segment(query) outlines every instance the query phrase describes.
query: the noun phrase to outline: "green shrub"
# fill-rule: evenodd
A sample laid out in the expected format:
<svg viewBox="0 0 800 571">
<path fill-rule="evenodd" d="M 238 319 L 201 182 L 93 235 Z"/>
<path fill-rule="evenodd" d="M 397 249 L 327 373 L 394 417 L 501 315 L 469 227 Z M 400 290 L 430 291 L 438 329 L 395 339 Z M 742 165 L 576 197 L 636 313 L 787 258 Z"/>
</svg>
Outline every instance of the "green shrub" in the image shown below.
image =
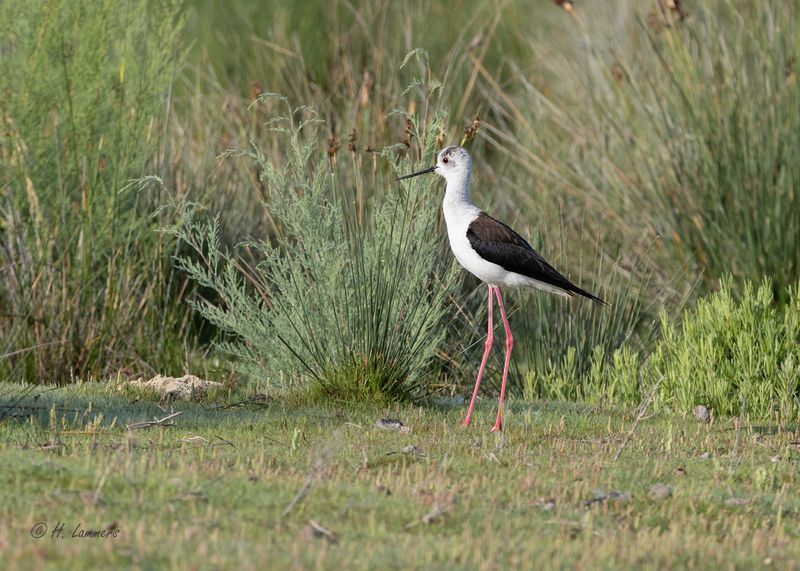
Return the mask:
<svg viewBox="0 0 800 571">
<path fill-rule="evenodd" d="M 793 288 L 787 295 L 787 305 L 780 306 L 775 303 L 772 284 L 765 279 L 757 290 L 749 282 L 735 289 L 731 278 L 721 281 L 720 291 L 700 300 L 696 308 L 685 312 L 677 325 L 675 318 L 663 312 L 661 320 L 662 336 L 648 357 L 627 343 L 616 349 L 598 343 L 589 355 L 581 356 L 580 346 L 572 346 L 555 354 L 561 357 L 551 359 L 544 368 L 530 370 L 525 376 L 524 397 L 541 398 L 627 404 L 642 402 L 652 391 L 654 407 L 689 413 L 697 405 L 707 406 L 719 415 L 748 415 L 753 419 L 795 422 L 800 412 L 800 288 Z M 739 289 L 743 292 L 739 301 L 733 293 Z"/>
<path fill-rule="evenodd" d="M 261 261 L 247 268 L 220 247 L 218 219 L 210 222 L 189 221 L 185 227 L 174 230 L 199 258 L 182 257 L 181 264 L 198 284 L 214 293 L 216 300 L 207 299 L 195 304 L 201 314 L 228 336 L 218 345 L 257 378 L 277 382 L 297 375 L 314 380 L 313 388 L 326 396 L 346 400 L 372 400 L 415 399 L 426 395 L 431 378 L 425 375 L 445 336 L 446 297 L 449 290 L 443 258 L 444 250 L 438 227 L 438 195 L 430 191 L 431 179 L 400 186 L 389 177 L 378 176 L 376 184 L 394 190 L 362 212 L 352 176 L 363 176 L 356 162 L 352 171 L 338 165 L 318 148 L 316 115 L 303 107 L 271 123 L 283 135 L 287 151 L 284 164 L 273 164 L 257 153 L 253 155 L 267 193 L 263 206 L 278 228 L 272 241 L 251 241 L 245 244 Z M 420 152 L 425 161 L 433 160 L 442 115 L 431 111 L 428 124 L 414 127 L 424 140 Z"/>
<path fill-rule="evenodd" d="M 770 280 L 764 280 L 756 291 L 750 282 L 743 284 L 741 301 L 735 300 L 732 280 L 724 279 L 719 292 L 699 301 L 697 309 L 686 313 L 679 327 L 666 315 L 661 316 L 663 336 L 647 364 L 646 383 L 650 386 L 662 380 L 655 403 L 687 412 L 697 405 L 704 405 L 723 415 L 747 414 L 765 420 L 777 416 L 784 421 L 795 421 L 800 410 L 800 290 L 794 287 L 787 296 L 787 305 L 781 309 L 775 306 Z"/>
<path fill-rule="evenodd" d="M 123 368 L 137 370 L 181 366 L 184 324 L 171 273 L 170 247 L 156 231 L 163 221 L 151 215 L 162 198 L 157 191 L 138 191 L 128 181 L 141 176 L 159 148 L 160 131 L 170 87 L 181 25 L 176 6 L 163 2 L 92 2 L 12 0 L 0 3 L 0 140 L 0 212 L 0 376 L 39 382 L 61 382 L 113 373 Z"/>
<path fill-rule="evenodd" d="M 602 345 L 597 345 L 589 357 L 579 363 L 577 357 L 578 353 L 575 347 L 568 348 L 560 360 L 551 360 L 543 372 L 532 370 L 525 375 L 524 397 L 529 399 L 542 398 L 552 400 L 579 400 L 595 404 L 605 403 L 628 404 L 640 402 L 643 397 L 641 382 L 641 355 L 626 345 L 607 354 Z"/>
</svg>

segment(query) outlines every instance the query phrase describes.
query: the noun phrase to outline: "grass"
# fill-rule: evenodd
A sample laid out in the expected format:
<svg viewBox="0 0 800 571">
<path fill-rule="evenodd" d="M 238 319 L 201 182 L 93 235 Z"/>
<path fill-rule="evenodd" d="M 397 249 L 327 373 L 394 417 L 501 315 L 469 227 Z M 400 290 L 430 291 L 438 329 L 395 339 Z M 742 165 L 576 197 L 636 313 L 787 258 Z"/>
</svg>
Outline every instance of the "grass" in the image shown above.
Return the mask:
<svg viewBox="0 0 800 571">
<path fill-rule="evenodd" d="M 181 309 L 183 292 L 171 260 L 175 245 L 159 236 L 158 229 L 167 224 L 166 216 L 153 214 L 168 199 L 156 188 L 138 188 L 129 181 L 150 173 L 164 176 L 166 168 L 164 117 L 176 68 L 176 53 L 182 26 L 174 2 L 28 2 L 16 0 L 0 4 L 0 100 L 0 213 L 0 377 L 23 378 L 29 382 L 66 383 L 78 378 L 105 377 L 123 369 L 147 371 L 181 367 L 189 329 L 186 311 Z"/>
<path fill-rule="evenodd" d="M 800 500 L 796 465 L 800 455 L 795 434 L 772 426 L 719 418 L 707 426 L 681 416 L 646 416 L 636 424 L 636 410 L 549 402 L 511 400 L 506 416 L 507 430 L 501 440 L 489 431 L 495 401 L 481 401 L 472 430 L 461 429 L 462 408 L 445 401 L 433 406 L 394 405 L 388 408 L 328 405 L 296 408 L 289 397 L 278 395 L 259 406 L 219 406 L 243 401 L 244 394 L 219 395 L 212 402 L 174 403 L 175 426 L 126 432 L 124 424 L 166 415 L 156 404 L 104 385 L 82 384 L 59 388 L 38 388 L 2 411 L 6 420 L 0 425 L 0 461 L 4 467 L 0 489 L 0 541 L 3 567 L 19 569 L 78 569 L 99 565 L 144 569 L 229 568 L 289 568 L 486 569 L 527 567 L 534 561 L 545 568 L 761 568 L 791 568 L 800 564 Z M 120 529 L 118 537 L 88 540 L 69 537 L 77 524 L 86 529 Z M 388 432 L 373 426 L 383 416 L 399 418 L 412 429 L 409 433 Z M 311 519 L 335 534 L 334 540 L 314 536 L 309 527 Z M 673 494 L 661 500 L 651 495 L 653 485 L 668 484 Z M 41 521 L 51 530 L 43 539 L 31 538 L 31 528 Z M 65 539 L 51 538 L 57 522 L 65 522 Z M 23 389 L 6 384 L 3 403 Z M 307 493 L 286 510 L 309 481 Z M 592 501 L 601 493 L 622 497 Z M 419 453 L 401 453 L 413 445 Z"/>
</svg>

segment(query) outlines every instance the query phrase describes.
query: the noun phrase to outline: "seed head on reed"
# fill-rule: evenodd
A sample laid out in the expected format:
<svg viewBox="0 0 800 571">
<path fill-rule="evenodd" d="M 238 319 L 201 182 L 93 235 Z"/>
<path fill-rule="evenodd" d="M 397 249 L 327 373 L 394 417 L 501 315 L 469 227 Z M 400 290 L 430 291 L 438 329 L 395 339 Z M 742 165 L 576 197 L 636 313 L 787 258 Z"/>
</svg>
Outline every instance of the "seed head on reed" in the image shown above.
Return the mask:
<svg viewBox="0 0 800 571">
<path fill-rule="evenodd" d="M 253 102 L 257 102 L 263 94 L 263 90 L 262 86 L 260 82 L 254 80 L 251 83 L 250 97 Z"/>
<path fill-rule="evenodd" d="M 555 4 L 561 6 L 564 10 L 568 12 L 572 12 L 574 8 L 573 3 L 571 0 L 554 0 Z"/>
<path fill-rule="evenodd" d="M 332 132 L 327 142 L 327 153 L 331 160 L 334 166 L 336 165 L 336 156 L 338 151 L 340 147 L 340 143 L 338 137 L 335 132 Z"/>
<path fill-rule="evenodd" d="M 671 28 L 675 22 L 680 23 L 684 22 L 688 17 L 688 13 L 680 0 L 660 0 L 650 12 L 647 20 L 649 25 L 654 32 L 659 33 L 666 28 Z"/>
<path fill-rule="evenodd" d="M 477 114 L 469 125 L 465 129 L 464 134 L 461 141 L 461 147 L 467 142 L 474 138 L 477 133 L 480 126 L 481 120 L 480 114 Z"/>
<path fill-rule="evenodd" d="M 357 153 L 357 131 L 354 127 L 349 137 L 348 142 L 348 150 L 352 153 Z"/>
<path fill-rule="evenodd" d="M 410 148 L 412 140 L 414 136 L 413 127 L 414 129 L 413 122 L 409 119 L 406 120 L 406 125 L 403 139 L 401 139 L 401 143 L 407 147 Z"/>
</svg>

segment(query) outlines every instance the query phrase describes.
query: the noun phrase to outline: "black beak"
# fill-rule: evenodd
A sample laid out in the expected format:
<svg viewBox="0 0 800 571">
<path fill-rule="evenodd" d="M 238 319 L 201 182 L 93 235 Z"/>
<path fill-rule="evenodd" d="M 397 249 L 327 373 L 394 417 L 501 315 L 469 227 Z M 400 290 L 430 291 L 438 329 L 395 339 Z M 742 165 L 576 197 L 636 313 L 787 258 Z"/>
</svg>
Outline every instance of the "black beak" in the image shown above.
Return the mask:
<svg viewBox="0 0 800 571">
<path fill-rule="evenodd" d="M 396 180 L 398 181 L 430 173 L 434 172 L 437 167 L 435 165 L 431 167 L 421 171 L 400 177 L 399 176 Z"/>
</svg>

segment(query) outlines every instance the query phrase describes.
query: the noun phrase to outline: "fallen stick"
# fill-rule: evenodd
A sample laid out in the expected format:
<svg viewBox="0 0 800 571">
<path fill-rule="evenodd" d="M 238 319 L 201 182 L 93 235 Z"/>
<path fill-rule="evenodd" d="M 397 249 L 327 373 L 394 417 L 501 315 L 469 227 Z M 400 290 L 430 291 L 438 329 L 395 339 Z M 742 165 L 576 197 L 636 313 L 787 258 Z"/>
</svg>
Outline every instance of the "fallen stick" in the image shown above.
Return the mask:
<svg viewBox="0 0 800 571">
<path fill-rule="evenodd" d="M 635 420 L 632 426 L 614 457 L 613 461 L 616 462 L 631 439 L 639 423 L 645 415 L 650 404 L 655 397 L 657 391 L 664 379 L 663 375 L 652 388 L 646 400 L 642 404 Z"/>
<path fill-rule="evenodd" d="M 153 421 L 142 421 L 131 424 L 127 424 L 126 427 L 129 430 L 148 428 L 154 426 L 174 426 L 175 422 L 168 422 L 172 419 L 184 413 L 182 411 L 178 411 L 159 419 L 154 417 Z"/>
</svg>

